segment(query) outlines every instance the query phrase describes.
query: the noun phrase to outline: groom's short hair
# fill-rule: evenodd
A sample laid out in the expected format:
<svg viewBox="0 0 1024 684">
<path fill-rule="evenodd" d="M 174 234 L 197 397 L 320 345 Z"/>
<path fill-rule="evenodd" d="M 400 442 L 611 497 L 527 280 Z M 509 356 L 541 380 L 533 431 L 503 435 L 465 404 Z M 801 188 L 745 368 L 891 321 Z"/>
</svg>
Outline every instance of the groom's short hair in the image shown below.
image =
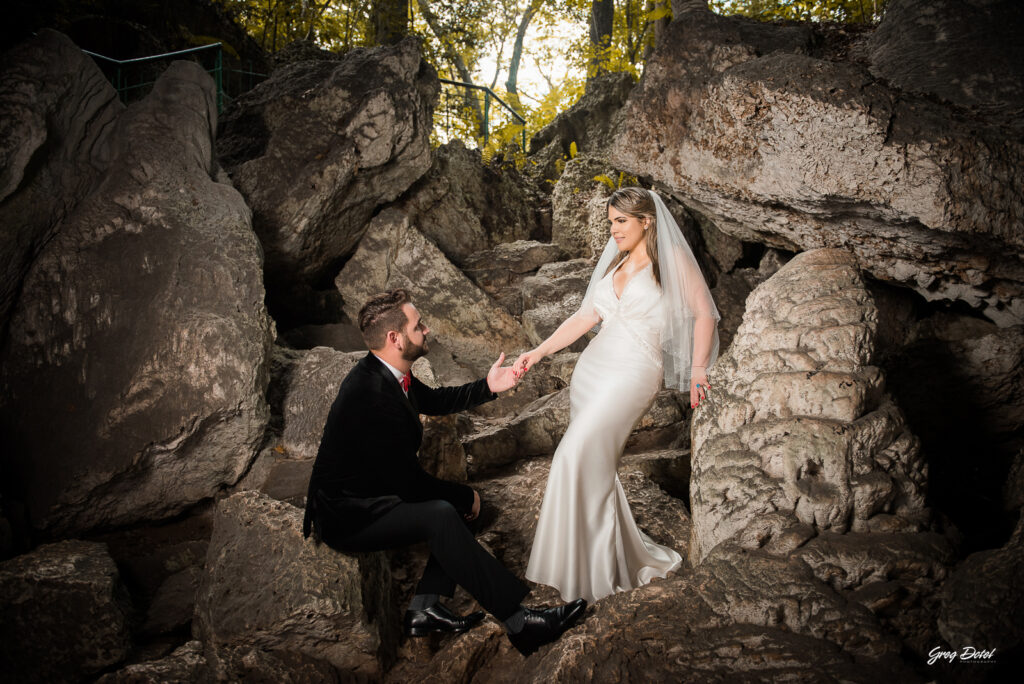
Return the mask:
<svg viewBox="0 0 1024 684">
<path fill-rule="evenodd" d="M 363 336 L 365 342 L 370 349 L 380 349 L 385 346 L 388 331 L 394 331 L 404 332 L 404 327 L 408 322 L 408 318 L 402 308 L 404 304 L 411 302 L 408 292 L 404 289 L 398 288 L 375 295 L 368 300 L 359 312 L 358 325 Z"/>
</svg>

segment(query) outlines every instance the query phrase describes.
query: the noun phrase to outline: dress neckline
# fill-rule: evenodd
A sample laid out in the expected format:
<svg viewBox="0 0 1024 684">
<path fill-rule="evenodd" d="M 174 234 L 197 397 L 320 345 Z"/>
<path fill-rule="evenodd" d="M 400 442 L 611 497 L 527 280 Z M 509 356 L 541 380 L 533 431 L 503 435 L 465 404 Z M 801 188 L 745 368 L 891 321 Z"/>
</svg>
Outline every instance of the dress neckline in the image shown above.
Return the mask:
<svg viewBox="0 0 1024 684">
<path fill-rule="evenodd" d="M 617 295 L 615 291 L 614 278 L 615 273 L 619 270 L 626 261 L 624 258 L 612 271 L 610 274 L 611 278 L 610 277 L 612 291 L 617 301 L 621 302 L 622 298 L 631 282 L 638 277 L 641 273 L 652 265 L 652 262 L 650 262 L 630 276 L 627 280 L 622 289 L 622 292 Z"/>
</svg>

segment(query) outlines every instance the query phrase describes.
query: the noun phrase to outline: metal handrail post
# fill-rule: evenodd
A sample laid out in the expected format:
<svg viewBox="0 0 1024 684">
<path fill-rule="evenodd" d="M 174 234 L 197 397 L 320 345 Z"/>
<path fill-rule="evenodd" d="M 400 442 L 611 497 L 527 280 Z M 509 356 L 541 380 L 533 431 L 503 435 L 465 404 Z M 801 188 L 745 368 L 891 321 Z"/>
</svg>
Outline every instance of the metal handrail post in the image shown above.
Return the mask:
<svg viewBox="0 0 1024 684">
<path fill-rule="evenodd" d="M 215 60 L 215 79 L 216 87 L 217 109 L 219 115 L 223 110 L 223 96 L 224 92 L 223 85 L 223 51 L 221 46 L 218 42 L 218 47 Z"/>
<path fill-rule="evenodd" d="M 513 108 L 505 102 L 495 93 L 489 87 L 480 85 L 447 79 L 439 78 L 440 82 L 484 91 L 487 98 L 492 98 L 502 106 L 523 126 L 522 139 L 523 152 L 526 153 L 526 140 L 525 133 L 527 120 Z M 487 141 L 486 130 L 487 124 L 485 116 L 485 145 Z"/>
<path fill-rule="evenodd" d="M 489 126 L 490 90 L 485 91 L 485 99 L 483 111 L 482 131 L 485 145 L 489 142 Z"/>
</svg>

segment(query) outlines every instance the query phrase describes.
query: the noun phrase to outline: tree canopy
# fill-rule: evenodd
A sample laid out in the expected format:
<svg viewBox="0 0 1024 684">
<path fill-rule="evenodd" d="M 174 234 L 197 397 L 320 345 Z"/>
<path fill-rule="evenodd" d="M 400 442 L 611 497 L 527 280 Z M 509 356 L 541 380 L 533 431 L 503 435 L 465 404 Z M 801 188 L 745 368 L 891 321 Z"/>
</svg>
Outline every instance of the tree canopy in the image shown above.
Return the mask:
<svg viewBox="0 0 1024 684">
<path fill-rule="evenodd" d="M 584 94 L 588 81 L 605 72 L 628 72 L 638 79 L 661 31 L 671 19 L 671 0 L 217 0 L 267 52 L 276 52 L 295 40 L 310 40 L 325 49 L 341 53 L 357 47 L 393 43 L 410 34 L 420 38 L 426 58 L 444 79 L 486 87 L 524 118 L 531 135 Z M 522 126 L 485 90 L 446 85 L 438 111 L 437 142 L 456 137 L 492 150 L 521 139 Z M 709 8 L 723 14 L 739 14 L 763 20 L 878 22 L 888 0 L 708 0 Z M 524 72 L 534 77 L 530 86 L 523 83 Z"/>
</svg>

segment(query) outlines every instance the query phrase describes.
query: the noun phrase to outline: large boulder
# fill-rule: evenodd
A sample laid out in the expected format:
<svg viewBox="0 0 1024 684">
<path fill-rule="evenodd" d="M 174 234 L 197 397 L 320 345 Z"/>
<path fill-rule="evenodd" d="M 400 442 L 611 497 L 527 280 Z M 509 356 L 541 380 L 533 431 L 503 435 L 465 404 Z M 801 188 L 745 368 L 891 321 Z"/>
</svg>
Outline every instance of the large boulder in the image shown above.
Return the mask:
<svg viewBox="0 0 1024 684">
<path fill-rule="evenodd" d="M 494 248 L 476 253 L 463 262 L 460 268 L 469 278 L 514 316 L 520 316 L 523 312 L 523 281 L 547 264 L 560 261 L 566 257 L 565 252 L 557 244 L 523 240 L 518 240 L 513 242 L 501 244 Z"/>
<path fill-rule="evenodd" d="M 239 98 L 224 115 L 216 151 L 254 213 L 253 225 L 265 251 L 268 289 L 284 311 L 303 285 L 313 287 L 335 275 L 338 262 L 353 252 L 377 207 L 396 199 L 429 169 L 431 161 L 429 141 L 433 106 L 439 87 L 435 71 L 421 59 L 417 41 L 410 38 L 394 46 L 351 50 L 342 61 L 299 61 L 279 67 L 269 79 Z"/>
<path fill-rule="evenodd" d="M 572 158 L 576 152 L 604 156 L 618 126 L 616 119 L 634 86 L 633 76 L 627 73 L 619 72 L 600 76 L 588 82 L 586 91 L 577 102 L 532 136 L 529 145 L 529 163 L 525 168 L 541 185 L 553 186 L 561 174 L 564 161 Z"/>
<path fill-rule="evenodd" d="M 484 164 L 480 151 L 468 149 L 459 139 L 435 149 L 431 168 L 413 187 L 402 204 L 403 209 L 416 217 L 421 232 L 433 241 L 455 265 L 461 267 L 477 253 L 517 240 L 541 240 L 547 237 L 542 216 L 542 200 L 513 164 L 494 161 Z"/>
<path fill-rule="evenodd" d="M 438 247 L 421 233 L 410 214 L 390 207 L 375 217 L 355 253 L 334 280 L 345 301 L 345 313 L 357 321 L 359 309 L 369 297 L 382 291 L 398 287 L 406 288 L 431 331 L 431 338 L 435 338 L 463 364 L 479 373 L 484 373 L 502 350 L 509 356 L 527 349 L 530 343 L 520 324 L 503 308 L 497 305 L 448 260 Z"/>
<path fill-rule="evenodd" d="M 97 684 L 185 684 L 193 682 L 202 681 L 207 671 L 207 661 L 203 654 L 202 642 L 193 639 L 164 657 L 154 660 L 130 664 L 114 672 L 106 674 L 96 680 Z"/>
<path fill-rule="evenodd" d="M 42 546 L 27 554 L 0 563 L 0 659 L 3 663 L 4 680 L 23 682 L 78 682 L 119 662 L 127 656 L 131 646 L 130 631 L 131 607 L 116 566 L 102 543 L 72 540 Z"/>
<path fill-rule="evenodd" d="M 934 73 L 925 89 L 942 80 L 952 83 L 945 91 L 970 88 L 970 82 L 1007 83 L 1019 93 L 1024 59 L 957 60 L 964 52 L 947 41 L 924 44 L 918 37 L 905 44 L 903 25 L 912 21 L 942 35 L 941 26 L 961 15 L 972 19 L 992 11 L 1006 26 L 1019 25 L 1024 10 L 1018 2 L 985 3 L 999 9 L 964 10 L 960 0 L 907 0 L 888 12 L 868 50 L 865 37 L 838 51 L 829 28 L 810 24 L 768 24 L 741 17 L 721 17 L 694 3 L 676 14 L 621 114 L 621 126 L 609 157 L 615 166 L 666 185 L 725 232 L 739 238 L 792 251 L 843 246 L 853 251 L 871 276 L 914 289 L 929 300 L 962 300 L 1002 326 L 1024 322 L 1024 232 L 1020 231 L 1024 151 L 1020 117 L 991 116 L 983 107 L 966 117 L 956 105 L 900 89 L 873 76 L 864 54 L 884 55 L 884 73 L 908 56 L 901 83 L 930 68 Z M 967 24 L 952 32 L 978 45 L 991 40 L 983 25 Z"/>
<path fill-rule="evenodd" d="M 565 320 L 580 308 L 594 269 L 594 263 L 588 259 L 573 259 L 568 261 L 554 262 L 540 267 L 536 273 L 523 279 L 522 286 L 523 326 L 532 343 L 537 346 L 553 333 Z M 581 352 L 594 334 L 589 332 L 569 346 L 568 350 Z"/>
<path fill-rule="evenodd" d="M 353 677 L 370 678 L 379 676 L 381 665 L 395 651 L 399 611 L 392 606 L 390 573 L 384 553 L 346 555 L 302 537 L 302 510 L 255 492 L 241 492 L 219 502 L 202 583 L 197 601 L 194 630 L 205 644 L 205 652 L 221 675 L 231 679 L 249 649 L 326 662 Z"/>
<path fill-rule="evenodd" d="M 35 257 L 73 207 L 95 187 L 111 159 L 108 141 L 114 122 L 124 109 L 111 85 L 89 57 L 61 33 L 45 28 L 34 38 L 15 47 L 0 58 L 0 224 L 5 228 L 0 234 L 0 331 L 4 330 L 22 281 Z"/>
<path fill-rule="evenodd" d="M 884 374 L 872 364 L 878 312 L 851 254 L 840 250 L 816 250 L 798 255 L 748 297 L 746 315 L 730 347 L 709 370 L 711 400 L 695 412 L 692 431 L 693 471 L 690 487 L 694 537 L 690 548 L 692 564 L 699 565 L 715 546 L 778 511 L 784 515 L 760 532 L 760 546 L 792 529 L 806 529 L 805 539 L 818 532 L 916 531 L 927 525 L 929 514 L 924 504 L 927 464 L 899 409 L 884 391 Z"/>
<path fill-rule="evenodd" d="M 971 554 L 955 569 L 943 588 L 941 609 L 938 619 L 938 630 L 953 650 L 963 654 L 967 649 L 991 651 L 995 661 L 1005 663 L 1005 658 L 1015 652 L 1019 654 L 1024 640 L 1024 628 L 1017 617 L 1024 612 L 1024 533 L 1024 519 L 1022 519 L 1010 540 L 1002 547 Z"/>
<path fill-rule="evenodd" d="M 939 3 L 929 0 L 894 0 L 886 7 L 884 19 L 867 41 L 871 73 L 890 82 L 904 91 L 932 95 L 954 104 L 1006 116 L 1008 121 L 1017 116 L 1024 103 L 1024 81 L 1020 77 L 1024 48 L 1018 36 L 1024 19 L 1019 3 L 1012 0 L 946 1 Z"/>
<path fill-rule="evenodd" d="M 283 422 L 280 446 L 288 457 L 294 459 L 313 459 L 317 454 L 330 408 L 336 398 L 342 381 L 367 352 L 340 352 L 324 347 L 317 347 L 309 351 L 293 353 L 297 358 L 292 364 L 282 363 L 289 357 L 279 351 L 277 355 L 279 369 L 275 379 L 275 394 L 280 393 L 280 409 Z"/>
<path fill-rule="evenodd" d="M 109 163 L 95 187 L 68 212 L 23 279 L 0 362 L 4 427 L 12 443 L 4 457 L 5 467 L 18 476 L 14 489 L 28 504 L 33 526 L 57 534 L 171 516 L 239 479 L 252 460 L 266 424 L 267 357 L 273 333 L 264 305 L 261 253 L 244 200 L 216 170 L 211 137 L 216 125 L 216 97 L 212 78 L 193 62 L 173 62 L 147 97 L 122 113 L 107 138 Z M 58 194 L 39 207 L 42 214 L 66 199 Z M 66 80 L 83 77 L 79 71 L 65 74 Z"/>
<path fill-rule="evenodd" d="M 554 453 L 569 423 L 570 417 L 569 389 L 567 388 L 534 401 L 513 417 L 482 419 L 475 422 L 462 438 L 467 459 L 469 475 L 474 478 L 490 475 L 521 459 Z M 647 449 L 671 445 L 685 434 L 685 417 L 676 392 L 664 390 L 657 394 L 650 408 L 639 420 L 626 445 L 626 449 Z"/>
<path fill-rule="evenodd" d="M 608 216 L 606 203 L 615 183 L 620 180 L 619 173 L 606 162 L 592 155 L 580 155 L 567 162 L 552 191 L 552 240 L 573 256 L 586 258 L 595 262 L 601 255 L 610 237 Z M 635 178 L 629 178 L 625 185 L 635 184 Z"/>
</svg>

